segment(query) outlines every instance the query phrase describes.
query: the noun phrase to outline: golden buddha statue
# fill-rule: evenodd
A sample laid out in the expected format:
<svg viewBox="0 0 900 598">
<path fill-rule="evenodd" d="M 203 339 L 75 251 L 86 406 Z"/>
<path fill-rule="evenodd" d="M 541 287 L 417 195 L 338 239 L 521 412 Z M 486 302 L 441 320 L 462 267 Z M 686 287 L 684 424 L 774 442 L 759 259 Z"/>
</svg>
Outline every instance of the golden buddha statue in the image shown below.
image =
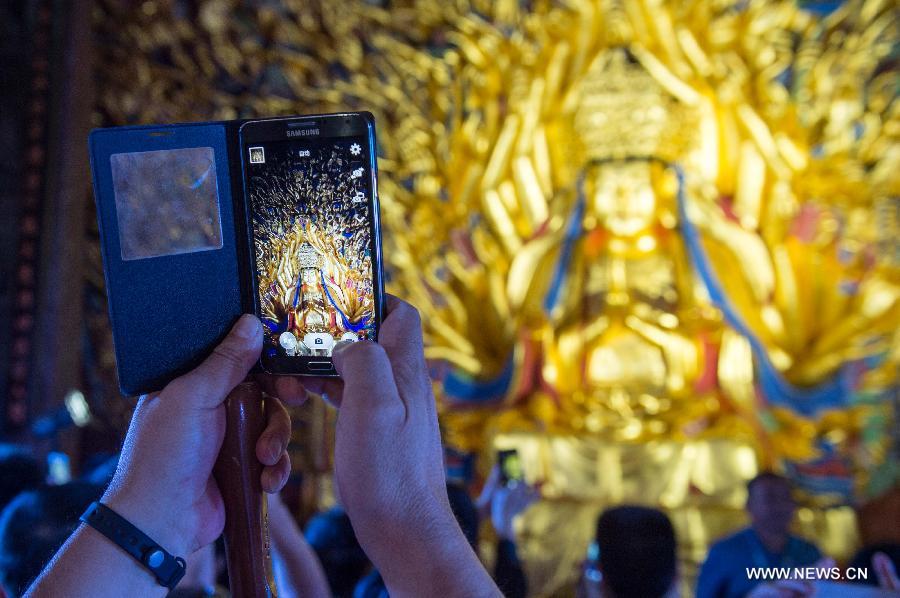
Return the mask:
<svg viewBox="0 0 900 598">
<path fill-rule="evenodd" d="M 553 324 L 552 334 L 544 336 L 542 375 L 560 394 L 581 399 L 585 428 L 596 433 L 610 424 L 604 406 L 612 394 L 620 405 L 691 393 L 701 371 L 702 345 L 693 339 L 702 331 L 716 332 L 721 320 L 708 303 L 701 306 L 691 286 L 689 262 L 674 230 L 677 225 L 673 172 L 666 172 L 663 160 L 689 155 L 698 146 L 695 133 L 699 118 L 654 80 L 628 50 L 619 47 L 597 57 L 580 84 L 583 89 L 571 133 L 583 164 L 574 201 L 579 222 L 567 222 L 570 231 L 569 264 L 562 264 L 554 247 L 547 254 L 558 265 L 553 277 L 542 280 L 559 288 L 536 291 Z M 649 424 L 651 419 L 628 409 L 624 419 L 634 425 Z"/>
</svg>

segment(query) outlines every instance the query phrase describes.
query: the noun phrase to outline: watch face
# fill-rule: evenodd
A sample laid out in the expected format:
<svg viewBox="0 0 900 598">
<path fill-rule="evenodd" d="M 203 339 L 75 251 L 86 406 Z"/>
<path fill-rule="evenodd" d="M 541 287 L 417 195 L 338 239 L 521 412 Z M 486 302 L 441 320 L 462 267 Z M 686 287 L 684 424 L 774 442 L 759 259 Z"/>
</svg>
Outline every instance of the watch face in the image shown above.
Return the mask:
<svg viewBox="0 0 900 598">
<path fill-rule="evenodd" d="M 284 363 L 291 360 L 307 361 L 311 358 L 330 358 L 333 347 L 339 341 L 376 340 L 376 312 L 372 183 L 369 142 L 365 135 L 322 138 L 300 137 L 248 144 L 244 149 L 245 169 L 250 206 L 259 310 L 265 329 L 264 358 Z"/>
</svg>

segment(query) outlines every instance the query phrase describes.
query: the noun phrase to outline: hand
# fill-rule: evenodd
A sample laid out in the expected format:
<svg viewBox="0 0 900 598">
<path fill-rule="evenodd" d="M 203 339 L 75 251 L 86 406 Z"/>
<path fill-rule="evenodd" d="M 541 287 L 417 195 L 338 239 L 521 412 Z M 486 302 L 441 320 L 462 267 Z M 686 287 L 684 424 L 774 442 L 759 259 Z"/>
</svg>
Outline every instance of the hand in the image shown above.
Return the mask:
<svg viewBox="0 0 900 598">
<path fill-rule="evenodd" d="M 335 346 L 333 361 L 342 380 L 327 379 L 279 380 L 268 387 L 286 401 L 300 400 L 308 391 L 327 394 L 330 401 L 339 407 L 335 446 L 335 479 L 342 502 L 352 522 L 358 540 L 383 577 L 391 595 L 494 596 L 499 594 L 457 525 L 448 503 L 436 409 L 424 357 L 421 324 L 416 309 L 391 296 L 387 305 L 389 312 L 380 329 L 379 344 L 367 341 Z"/>
<path fill-rule="evenodd" d="M 262 329 L 258 318 L 244 314 L 210 357 L 194 370 L 168 384 L 161 392 L 141 397 L 133 416 L 125 441 L 120 461 L 112 481 L 102 500 L 174 555 L 184 556 L 213 541 L 222 533 L 224 525 L 224 505 L 212 472 L 225 432 L 224 400 L 230 391 L 241 382 L 258 359 L 262 346 Z M 267 401 L 267 426 L 256 444 L 256 457 L 265 465 L 260 482 L 265 492 L 277 492 L 286 483 L 290 468 L 286 447 L 290 437 L 290 419 L 284 407 L 275 400 Z"/>
<path fill-rule="evenodd" d="M 514 519 L 540 498 L 539 491 L 534 487 L 523 482 L 514 482 L 508 485 L 500 485 L 493 494 L 490 507 L 491 521 L 498 538 L 515 542 Z"/>
<path fill-rule="evenodd" d="M 892 591 L 900 594 L 900 580 L 893 563 L 889 557 L 884 552 L 876 552 L 872 558 L 872 563 L 875 570 L 879 588 L 883 590 Z"/>
<path fill-rule="evenodd" d="M 335 455 L 335 476 L 339 495 L 363 547 L 386 542 L 402 542 L 410 532 L 433 519 L 452 518 L 446 491 L 443 457 L 434 399 L 425 364 L 419 315 L 410 305 L 398 300 L 388 302 L 390 311 L 380 330 L 379 344 L 363 341 L 340 347 L 334 357 L 335 367 L 343 379 L 343 388 L 332 388 L 328 398 L 340 407 L 337 421 Z"/>
<path fill-rule="evenodd" d="M 514 519 L 541 497 L 538 487 L 528 484 L 523 481 L 515 481 L 506 486 L 501 480 L 501 472 L 499 464 L 495 464 L 489 474 L 481 493 L 476 501 L 476 505 L 482 517 L 489 515 L 493 526 L 498 538 L 515 542 Z"/>
<path fill-rule="evenodd" d="M 403 518 L 405 510 L 420 511 L 421 505 L 412 504 L 416 499 L 428 503 L 430 509 L 436 504 L 450 513 L 443 466 L 443 457 L 434 399 L 425 364 L 420 319 L 414 307 L 390 295 L 387 304 L 389 313 L 382 324 L 378 344 L 368 341 L 336 344 L 332 360 L 342 379 L 318 378 L 262 377 L 260 381 L 268 392 L 293 405 L 304 400 L 308 391 L 325 396 L 328 401 L 340 409 L 337 423 L 335 455 L 335 474 L 339 497 L 352 520 L 356 512 L 358 517 L 405 529 L 406 520 L 396 522 L 391 520 Z M 380 529 L 376 533 L 381 537 L 386 530 Z"/>
</svg>

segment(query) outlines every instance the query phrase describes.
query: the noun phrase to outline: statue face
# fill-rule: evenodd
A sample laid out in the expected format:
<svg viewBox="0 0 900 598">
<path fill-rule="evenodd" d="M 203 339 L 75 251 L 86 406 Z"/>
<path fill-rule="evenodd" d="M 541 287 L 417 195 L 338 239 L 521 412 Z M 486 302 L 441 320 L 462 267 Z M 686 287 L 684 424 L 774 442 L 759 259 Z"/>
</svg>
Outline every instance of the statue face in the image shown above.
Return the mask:
<svg viewBox="0 0 900 598">
<path fill-rule="evenodd" d="M 646 162 L 623 162 L 606 164 L 598 168 L 593 178 L 593 195 L 591 205 L 598 220 L 614 235 L 630 237 L 644 231 L 652 225 L 656 207 L 656 198 L 651 181 L 650 164 Z"/>
<path fill-rule="evenodd" d="M 317 275 L 318 271 L 314 269 L 309 268 L 305 268 L 302 272 L 303 283 L 310 285 L 315 285 L 318 281 Z"/>
</svg>

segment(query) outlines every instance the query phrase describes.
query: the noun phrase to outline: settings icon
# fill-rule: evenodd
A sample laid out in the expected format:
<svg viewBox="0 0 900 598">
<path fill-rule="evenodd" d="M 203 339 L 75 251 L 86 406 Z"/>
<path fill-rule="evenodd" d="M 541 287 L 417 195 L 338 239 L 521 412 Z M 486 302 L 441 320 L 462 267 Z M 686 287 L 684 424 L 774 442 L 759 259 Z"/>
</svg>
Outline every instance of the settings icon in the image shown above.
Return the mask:
<svg viewBox="0 0 900 598">
<path fill-rule="evenodd" d="M 352 155 L 357 156 L 361 153 L 361 146 L 357 143 L 353 143 L 349 148 Z"/>
</svg>

